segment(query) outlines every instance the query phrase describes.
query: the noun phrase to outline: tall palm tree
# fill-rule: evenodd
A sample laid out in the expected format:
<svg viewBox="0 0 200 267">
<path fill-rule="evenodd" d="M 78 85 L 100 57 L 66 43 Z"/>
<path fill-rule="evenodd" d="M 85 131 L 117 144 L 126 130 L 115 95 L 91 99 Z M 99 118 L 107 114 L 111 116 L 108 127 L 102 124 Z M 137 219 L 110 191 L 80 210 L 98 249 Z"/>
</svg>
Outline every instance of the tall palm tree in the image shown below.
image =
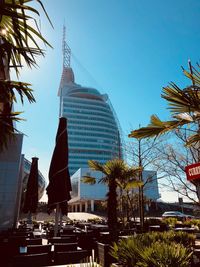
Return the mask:
<svg viewBox="0 0 200 267">
<path fill-rule="evenodd" d="M 44 38 L 37 27 L 37 23 L 35 19 L 35 15 L 40 15 L 38 11 L 30 5 L 33 0 L 0 0 L 0 127 L 1 131 L 0 146 L 0 151 L 5 148 L 8 142 L 13 136 L 14 131 L 13 122 L 21 119 L 18 116 L 21 112 L 13 112 L 13 103 L 17 101 L 16 93 L 18 94 L 22 105 L 24 101 L 24 97 L 27 98 L 30 103 L 35 101 L 35 99 L 30 88 L 30 84 L 22 82 L 10 80 L 10 69 L 13 68 L 18 76 L 19 74 L 19 70 L 22 66 L 22 62 L 26 63 L 28 67 L 37 66 L 36 56 L 40 55 L 44 55 L 44 51 L 41 49 L 36 40 L 40 40 L 44 42 L 44 44 L 50 46 L 50 45 Z M 50 21 L 42 3 L 40 0 L 35 0 L 42 7 L 49 21 Z M 35 27 L 30 25 L 31 21 L 36 23 Z"/>
<path fill-rule="evenodd" d="M 109 227 L 111 239 L 112 241 L 116 240 L 117 236 L 117 188 L 119 184 L 122 180 L 126 180 L 127 182 L 128 177 L 131 181 L 133 187 L 133 183 L 137 188 L 140 184 L 140 182 L 136 178 L 139 171 L 141 171 L 141 168 L 137 167 L 129 167 L 123 160 L 119 159 L 108 160 L 104 165 L 98 162 L 91 159 L 88 163 L 89 167 L 93 170 L 102 172 L 103 173 L 103 177 L 99 180 L 99 183 L 108 184 L 107 205 L 108 227 Z M 96 179 L 93 177 L 88 176 L 84 176 L 82 180 L 86 183 L 92 184 L 96 184 Z"/>
<path fill-rule="evenodd" d="M 187 125 L 191 125 L 187 129 L 190 133 L 185 145 L 189 146 L 194 145 L 200 141 L 200 78 L 200 73 L 197 69 L 190 65 L 190 71 L 183 70 L 186 77 L 188 77 L 192 83 L 192 85 L 183 89 L 179 88 L 175 83 L 170 83 L 169 86 L 163 88 L 161 96 L 163 98 L 168 102 L 168 108 L 171 113 L 172 120 L 166 121 L 161 121 L 157 115 L 152 115 L 150 123 L 147 127 L 143 127 L 139 129 L 131 131 L 129 137 L 139 138 L 143 138 L 156 137 L 171 131 L 176 131 L 182 128 Z"/>
</svg>

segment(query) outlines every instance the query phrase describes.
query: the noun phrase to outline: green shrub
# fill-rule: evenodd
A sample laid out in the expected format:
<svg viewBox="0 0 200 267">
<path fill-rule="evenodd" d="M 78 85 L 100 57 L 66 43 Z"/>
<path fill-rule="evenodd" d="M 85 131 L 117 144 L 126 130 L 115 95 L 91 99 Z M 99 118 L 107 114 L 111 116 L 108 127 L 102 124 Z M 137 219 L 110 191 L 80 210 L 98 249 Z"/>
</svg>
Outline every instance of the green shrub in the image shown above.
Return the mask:
<svg viewBox="0 0 200 267">
<path fill-rule="evenodd" d="M 179 232 L 175 232 L 171 239 L 173 241 L 177 243 L 180 243 L 186 247 L 187 247 L 191 248 L 190 247 L 194 246 L 195 240 L 195 236 L 194 234 L 190 234 L 185 232 L 177 231 Z M 173 234 L 173 231 L 172 232 Z"/>
<path fill-rule="evenodd" d="M 121 265 L 125 266 L 134 267 L 136 264 L 141 258 L 141 252 L 143 249 L 142 243 L 137 239 L 133 237 L 130 237 L 126 239 L 121 239 L 118 243 L 114 243 L 114 244 L 111 249 L 110 253 Z"/>
<path fill-rule="evenodd" d="M 169 244 L 164 242 L 156 242 L 147 247 L 145 247 L 141 254 L 141 260 L 137 262 L 136 266 L 151 267 L 186 267 L 190 266 L 191 257 L 193 252 L 186 248 L 181 244 L 173 243 Z"/>
<path fill-rule="evenodd" d="M 91 218 L 93 219 L 88 219 L 87 222 L 94 223 L 95 224 L 102 223 L 102 219 L 100 218 Z"/>
<path fill-rule="evenodd" d="M 143 234 L 138 235 L 137 237 L 141 242 L 144 246 L 149 246 L 154 242 L 160 241 L 161 242 L 169 243 L 170 244 L 172 242 L 180 243 L 185 246 L 188 247 L 190 247 L 194 245 L 195 239 L 195 235 L 184 232 L 179 231 L 177 232 L 172 231 L 168 231 L 166 232 L 151 232 Z"/>
<path fill-rule="evenodd" d="M 174 224 L 177 224 L 178 220 L 175 218 L 166 218 L 162 220 L 164 221 L 163 222 L 167 224 L 168 225 L 170 225 L 168 226 L 172 228 L 176 225 Z"/>
<path fill-rule="evenodd" d="M 137 238 L 143 245 L 144 246 L 149 246 L 154 242 L 158 241 L 162 241 L 164 233 L 156 232 L 149 232 L 147 233 L 138 235 Z"/>
<path fill-rule="evenodd" d="M 118 262 L 124 266 L 128 266 L 130 267 L 134 266 L 153 267 L 158 267 L 156 266 L 164 267 L 171 266 L 169 267 L 178 266 L 183 267 L 189 265 L 185 265 L 190 259 L 192 254 L 192 248 L 194 244 L 195 238 L 194 234 L 189 234 L 185 232 L 179 232 L 169 231 L 167 232 L 153 232 L 142 234 L 140 234 L 135 237 L 130 237 L 125 239 L 121 239 L 118 243 L 114 243 L 113 247 L 111 249 L 111 254 Z M 154 265 L 153 263 L 155 259 L 160 265 Z M 182 265 L 178 265 L 179 261 L 182 262 Z M 175 261 L 178 264 L 173 265 Z"/>
<path fill-rule="evenodd" d="M 189 227 L 193 226 L 197 226 L 200 230 L 200 220 L 198 219 L 192 219 L 190 220 L 186 220 L 183 224 Z"/>
<path fill-rule="evenodd" d="M 146 219 L 145 222 L 147 225 L 160 225 L 162 222 L 162 220 L 157 218 L 148 218 L 150 219 Z"/>
</svg>

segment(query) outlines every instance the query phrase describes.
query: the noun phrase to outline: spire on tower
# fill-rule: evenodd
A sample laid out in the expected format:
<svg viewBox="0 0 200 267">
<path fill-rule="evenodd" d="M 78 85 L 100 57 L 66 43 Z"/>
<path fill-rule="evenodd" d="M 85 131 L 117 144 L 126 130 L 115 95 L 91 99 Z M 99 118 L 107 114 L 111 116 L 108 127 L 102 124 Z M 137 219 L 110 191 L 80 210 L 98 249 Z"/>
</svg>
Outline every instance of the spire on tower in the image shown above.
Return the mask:
<svg viewBox="0 0 200 267">
<path fill-rule="evenodd" d="M 71 51 L 71 50 L 66 41 L 66 28 L 64 24 L 63 29 L 63 42 L 62 46 L 63 56 L 63 68 L 70 68 Z"/>
<path fill-rule="evenodd" d="M 65 92 L 64 86 L 68 84 L 73 83 L 75 82 L 74 75 L 72 68 L 70 67 L 71 51 L 71 50 L 67 43 L 65 39 L 66 37 L 66 28 L 64 24 L 63 29 L 63 40 L 62 44 L 63 58 L 63 68 L 62 75 L 58 92 L 58 96 L 62 96 Z"/>
</svg>

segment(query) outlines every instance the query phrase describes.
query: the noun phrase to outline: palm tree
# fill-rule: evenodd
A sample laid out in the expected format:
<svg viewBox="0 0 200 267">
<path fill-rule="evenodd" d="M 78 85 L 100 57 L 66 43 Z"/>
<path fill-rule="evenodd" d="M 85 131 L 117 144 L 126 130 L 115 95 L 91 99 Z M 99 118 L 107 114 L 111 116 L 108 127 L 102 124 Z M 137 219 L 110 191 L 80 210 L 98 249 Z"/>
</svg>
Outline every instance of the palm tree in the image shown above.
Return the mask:
<svg viewBox="0 0 200 267">
<path fill-rule="evenodd" d="M 96 161 L 92 160 L 91 159 L 88 163 L 89 167 L 93 170 L 102 172 L 104 176 L 99 180 L 99 183 L 103 183 L 108 185 L 107 204 L 108 228 L 109 226 L 111 240 L 113 241 L 117 239 L 117 188 L 120 182 L 124 180 L 126 180 L 127 182 L 128 177 L 131 181 L 132 185 L 134 184 L 136 188 L 137 187 L 141 184 L 140 183 L 136 178 L 137 175 L 140 170 L 141 172 L 141 168 L 137 167 L 129 167 L 123 160 L 119 159 L 108 160 L 105 164 L 102 164 Z M 93 177 L 88 176 L 84 176 L 82 180 L 83 182 L 91 184 L 95 184 L 97 180 Z"/>
<path fill-rule="evenodd" d="M 37 10 L 29 5 L 33 0 L 0 0 L 0 126 L 1 130 L 0 147 L 0 151 L 7 146 L 7 144 L 15 131 L 13 124 L 14 121 L 22 120 L 18 116 L 21 112 L 13 112 L 13 103 L 18 101 L 17 100 L 16 94 L 18 94 L 22 105 L 26 97 L 30 103 L 35 102 L 35 99 L 30 88 L 30 84 L 22 82 L 10 80 L 10 69 L 13 68 L 18 76 L 19 74 L 19 70 L 22 66 L 22 62 L 26 63 L 28 67 L 37 66 L 36 60 L 36 56 L 40 55 L 44 55 L 44 51 L 40 48 L 36 39 L 43 41 L 45 45 L 51 46 L 50 45 L 41 34 L 38 28 L 34 15 L 40 15 Z M 50 21 L 42 3 L 40 0 L 35 0 L 37 2 L 38 2 L 44 11 L 49 21 Z M 35 27 L 30 25 L 30 20 L 36 23 Z"/>
<path fill-rule="evenodd" d="M 168 132 L 174 131 L 179 134 L 183 129 L 187 132 L 187 136 L 185 144 L 190 149 L 194 151 L 194 156 L 193 160 L 196 162 L 200 162 L 200 71 L 193 66 L 189 63 L 190 72 L 183 69 L 183 71 L 186 77 L 189 78 L 192 83 L 192 85 L 183 89 L 179 88 L 175 83 L 170 83 L 170 85 L 164 88 L 163 88 L 161 96 L 163 98 L 167 101 L 169 106 L 168 108 L 171 113 L 172 120 L 168 121 L 161 121 L 156 115 L 152 115 L 150 124 L 146 127 L 131 131 L 128 137 L 139 138 L 137 139 L 145 138 L 158 137 Z M 191 181 L 196 187 L 197 196 L 200 202 L 200 180 L 198 179 Z M 200 69 L 199 65 L 196 66 Z"/>
<path fill-rule="evenodd" d="M 200 140 L 200 91 L 200 72 L 190 64 L 190 72 L 183 70 L 186 77 L 188 77 L 192 83 L 192 85 L 183 89 L 179 88 L 175 83 L 170 83 L 169 86 L 163 88 L 161 96 L 163 98 L 168 102 L 168 108 L 171 113 L 172 120 L 166 121 L 161 121 L 157 115 L 152 115 L 150 123 L 147 127 L 143 127 L 136 130 L 131 131 L 129 137 L 139 138 L 143 138 L 156 137 L 171 131 L 176 131 L 183 128 L 183 126 L 190 125 L 187 129 L 190 133 L 190 134 L 186 142 L 186 146 L 196 145 Z M 199 64 L 198 67 L 200 68 Z"/>
</svg>

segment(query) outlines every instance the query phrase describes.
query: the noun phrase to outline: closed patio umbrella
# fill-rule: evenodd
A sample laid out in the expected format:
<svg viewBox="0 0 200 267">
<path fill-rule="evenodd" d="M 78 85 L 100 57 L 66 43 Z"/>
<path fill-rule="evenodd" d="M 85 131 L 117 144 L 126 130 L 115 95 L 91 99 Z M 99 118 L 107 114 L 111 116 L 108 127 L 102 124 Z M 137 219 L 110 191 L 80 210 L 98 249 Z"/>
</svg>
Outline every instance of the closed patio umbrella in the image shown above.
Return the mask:
<svg viewBox="0 0 200 267">
<path fill-rule="evenodd" d="M 36 212 L 38 205 L 38 159 L 37 157 L 33 157 L 32 160 L 30 172 L 27 184 L 27 187 L 25 195 L 25 199 L 23 208 L 23 212 L 25 213 L 29 213 L 30 215 L 30 221 L 31 219 L 31 214 Z"/>
<path fill-rule="evenodd" d="M 67 126 L 67 122 L 66 118 L 62 117 L 59 120 L 59 124 L 56 137 L 56 142 L 51 161 L 49 172 L 49 184 L 47 188 L 48 202 L 48 208 L 49 214 L 55 207 L 58 212 L 59 208 L 64 216 L 68 214 L 68 202 L 71 198 L 70 194 L 71 188 L 71 184 L 69 172 L 68 167 L 68 143 Z"/>
</svg>

